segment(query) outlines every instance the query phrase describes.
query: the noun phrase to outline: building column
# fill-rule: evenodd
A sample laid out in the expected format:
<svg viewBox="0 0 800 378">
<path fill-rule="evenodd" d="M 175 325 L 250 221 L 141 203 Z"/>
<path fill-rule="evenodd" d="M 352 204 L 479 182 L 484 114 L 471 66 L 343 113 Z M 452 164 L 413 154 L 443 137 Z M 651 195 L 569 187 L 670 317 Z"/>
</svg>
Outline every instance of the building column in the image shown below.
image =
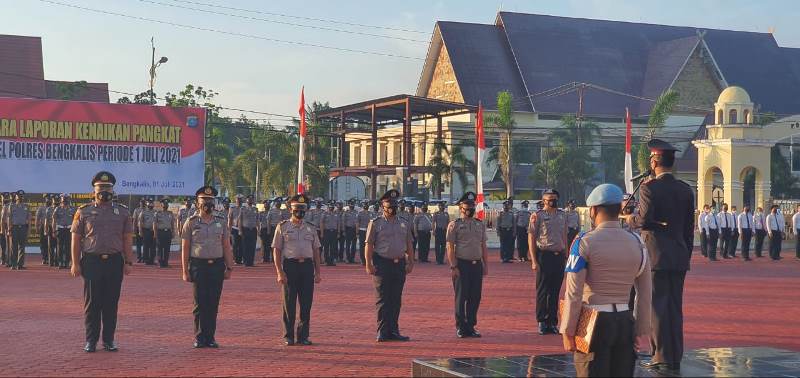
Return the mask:
<svg viewBox="0 0 800 378">
<path fill-rule="evenodd" d="M 703 206 L 707 204 L 710 205 L 712 200 L 713 190 L 713 181 L 706 181 L 702 175 L 698 175 L 697 188 L 697 200 L 696 205 L 698 209 L 702 210 Z"/>
</svg>

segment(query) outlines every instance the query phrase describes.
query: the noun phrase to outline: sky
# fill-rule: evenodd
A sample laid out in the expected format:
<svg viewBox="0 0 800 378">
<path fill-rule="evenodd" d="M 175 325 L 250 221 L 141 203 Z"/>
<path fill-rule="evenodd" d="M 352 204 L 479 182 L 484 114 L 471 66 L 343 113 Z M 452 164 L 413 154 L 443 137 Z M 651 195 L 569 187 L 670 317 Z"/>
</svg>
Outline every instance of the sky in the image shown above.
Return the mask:
<svg viewBox="0 0 800 378">
<path fill-rule="evenodd" d="M 150 38 L 155 39 L 157 57 L 166 56 L 169 60 L 157 70 L 156 93 L 177 92 L 189 83 L 211 89 L 219 93 L 216 103 L 225 107 L 288 115 L 297 115 L 300 88 L 305 85 L 306 101 L 328 102 L 334 106 L 403 93 L 414 94 L 422 69 L 430 37 L 436 21 L 441 20 L 493 24 L 497 10 L 563 16 L 762 32 L 772 31 L 779 45 L 786 47 L 800 47 L 800 7 L 797 0 L 680 0 L 658 1 L 624 0 L 433 1 L 429 0 L 377 1 L 334 1 L 178 0 L 0 0 L 0 34 L 42 36 L 46 79 L 108 82 L 111 90 L 138 93 L 147 90 L 151 55 Z M 249 118 L 269 119 L 277 124 L 284 118 L 247 113 Z M 121 95 L 111 93 L 112 102 Z"/>
</svg>

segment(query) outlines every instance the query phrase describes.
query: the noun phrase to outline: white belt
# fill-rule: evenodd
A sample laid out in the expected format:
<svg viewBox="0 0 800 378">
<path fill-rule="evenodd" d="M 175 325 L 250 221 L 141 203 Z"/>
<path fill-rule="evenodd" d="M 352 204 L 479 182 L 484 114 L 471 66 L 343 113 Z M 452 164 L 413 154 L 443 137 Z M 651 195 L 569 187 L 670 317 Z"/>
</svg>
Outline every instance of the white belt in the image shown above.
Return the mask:
<svg viewBox="0 0 800 378">
<path fill-rule="evenodd" d="M 629 308 L 628 304 L 615 304 L 617 305 L 609 304 L 606 304 L 602 305 L 586 305 L 589 307 L 599 312 L 618 312 L 627 311 L 630 309 Z M 616 306 L 616 311 L 614 310 L 614 306 Z"/>
<path fill-rule="evenodd" d="M 359 228 L 360 231 L 366 231 L 366 228 Z"/>
<path fill-rule="evenodd" d="M 67 229 L 71 227 L 69 226 L 57 225 L 56 228 L 59 229 Z"/>
<path fill-rule="evenodd" d="M 234 229 L 238 231 L 239 229 L 240 228 L 236 226 L 232 226 L 231 229 Z"/>
</svg>

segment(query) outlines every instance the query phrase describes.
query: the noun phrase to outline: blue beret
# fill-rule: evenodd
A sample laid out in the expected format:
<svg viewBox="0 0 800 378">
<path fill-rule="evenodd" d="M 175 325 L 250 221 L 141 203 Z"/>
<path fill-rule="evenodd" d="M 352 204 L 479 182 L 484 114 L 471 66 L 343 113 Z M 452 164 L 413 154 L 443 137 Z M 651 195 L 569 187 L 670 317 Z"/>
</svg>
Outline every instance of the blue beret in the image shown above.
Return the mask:
<svg viewBox="0 0 800 378">
<path fill-rule="evenodd" d="M 601 184 L 593 189 L 586 201 L 587 207 L 603 205 L 621 204 L 623 200 L 623 192 L 619 187 L 613 184 Z"/>
</svg>

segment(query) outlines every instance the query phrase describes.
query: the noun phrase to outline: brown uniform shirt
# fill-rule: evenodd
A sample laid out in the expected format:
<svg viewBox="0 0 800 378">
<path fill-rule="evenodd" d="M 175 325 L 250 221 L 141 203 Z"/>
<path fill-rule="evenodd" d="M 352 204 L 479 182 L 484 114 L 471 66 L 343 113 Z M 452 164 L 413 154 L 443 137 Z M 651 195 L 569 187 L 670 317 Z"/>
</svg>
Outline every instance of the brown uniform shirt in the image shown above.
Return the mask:
<svg viewBox="0 0 800 378">
<path fill-rule="evenodd" d="M 256 206 L 250 207 L 244 206 L 239 213 L 239 223 L 240 227 L 249 229 L 256 228 L 258 224 L 258 214 Z"/>
<path fill-rule="evenodd" d="M 431 214 L 427 213 L 420 213 L 415 216 L 413 221 L 414 231 L 417 232 L 421 231 L 426 232 L 430 232 L 433 227 L 433 220 Z"/>
<path fill-rule="evenodd" d="M 393 220 L 388 220 L 384 215 L 371 221 L 368 227 L 367 232 L 366 243 L 372 245 L 376 254 L 384 258 L 391 259 L 400 258 L 404 257 L 408 244 L 412 237 L 411 226 L 404 220 L 396 216 Z"/>
<path fill-rule="evenodd" d="M 320 229 L 325 230 L 333 230 L 342 231 L 342 220 L 341 213 L 337 211 L 326 211 L 321 215 Z"/>
<path fill-rule="evenodd" d="M 483 246 L 486 241 L 486 228 L 483 222 L 473 218 L 469 219 L 460 218 L 453 221 L 448 225 L 446 239 L 447 243 L 454 243 L 456 257 L 460 259 L 471 260 L 481 260 L 483 253 Z"/>
<path fill-rule="evenodd" d="M 136 222 L 136 226 L 140 233 L 144 230 L 153 230 L 153 224 L 155 220 L 155 211 L 148 208 L 144 208 L 139 214 Z"/>
<path fill-rule="evenodd" d="M 374 218 L 374 214 L 370 211 L 365 209 L 363 210 L 358 212 L 357 219 L 358 226 L 359 230 L 363 230 L 364 231 L 366 230 L 368 226 L 370 221 Z"/>
<path fill-rule="evenodd" d="M 74 216 L 78 208 L 71 206 L 64 207 L 60 206 L 54 209 L 52 217 L 52 223 L 55 229 L 69 228 L 73 221 Z"/>
<path fill-rule="evenodd" d="M 173 226 L 175 222 L 173 213 L 167 210 L 161 210 L 156 212 L 154 219 L 154 225 L 156 229 L 161 230 L 173 230 Z"/>
<path fill-rule="evenodd" d="M 350 228 L 356 228 L 358 219 L 358 212 L 355 210 L 346 210 L 342 213 L 342 217 L 343 227 Z"/>
<path fill-rule="evenodd" d="M 566 213 L 560 209 L 551 214 L 544 210 L 539 210 L 531 215 L 528 231 L 529 235 L 534 235 L 534 239 L 536 244 L 536 248 L 543 250 L 561 252 L 567 248 L 567 224 Z"/>
<path fill-rule="evenodd" d="M 223 257 L 223 245 L 225 238 L 230 238 L 230 233 L 229 229 L 225 223 L 225 218 L 219 216 L 215 216 L 208 222 L 204 221 L 200 215 L 192 215 L 183 226 L 181 233 L 182 240 L 187 240 L 190 245 L 190 256 L 195 258 L 206 259 L 215 259 Z"/>
<path fill-rule="evenodd" d="M 242 207 L 238 206 L 231 206 L 228 211 L 228 216 L 227 220 L 231 228 L 239 230 L 240 229 L 239 220 L 239 215 L 241 211 Z"/>
<path fill-rule="evenodd" d="M 108 203 L 102 204 L 92 203 L 80 207 L 75 213 L 70 231 L 81 236 L 81 250 L 83 254 L 123 254 L 123 242 L 125 235 L 133 233 L 133 227 L 128 209 L 116 204 Z"/>
<path fill-rule="evenodd" d="M 321 245 L 318 234 L 314 226 L 306 222 L 301 222 L 300 224 L 296 224 L 290 221 L 283 221 L 277 226 L 272 243 L 272 247 L 281 251 L 282 257 L 288 259 L 313 258 L 315 249 L 321 248 Z"/>
<path fill-rule="evenodd" d="M 449 214 L 446 210 L 444 211 L 437 211 L 433 216 L 434 228 L 438 230 L 443 230 L 447 228 L 450 222 L 450 218 Z"/>
</svg>

